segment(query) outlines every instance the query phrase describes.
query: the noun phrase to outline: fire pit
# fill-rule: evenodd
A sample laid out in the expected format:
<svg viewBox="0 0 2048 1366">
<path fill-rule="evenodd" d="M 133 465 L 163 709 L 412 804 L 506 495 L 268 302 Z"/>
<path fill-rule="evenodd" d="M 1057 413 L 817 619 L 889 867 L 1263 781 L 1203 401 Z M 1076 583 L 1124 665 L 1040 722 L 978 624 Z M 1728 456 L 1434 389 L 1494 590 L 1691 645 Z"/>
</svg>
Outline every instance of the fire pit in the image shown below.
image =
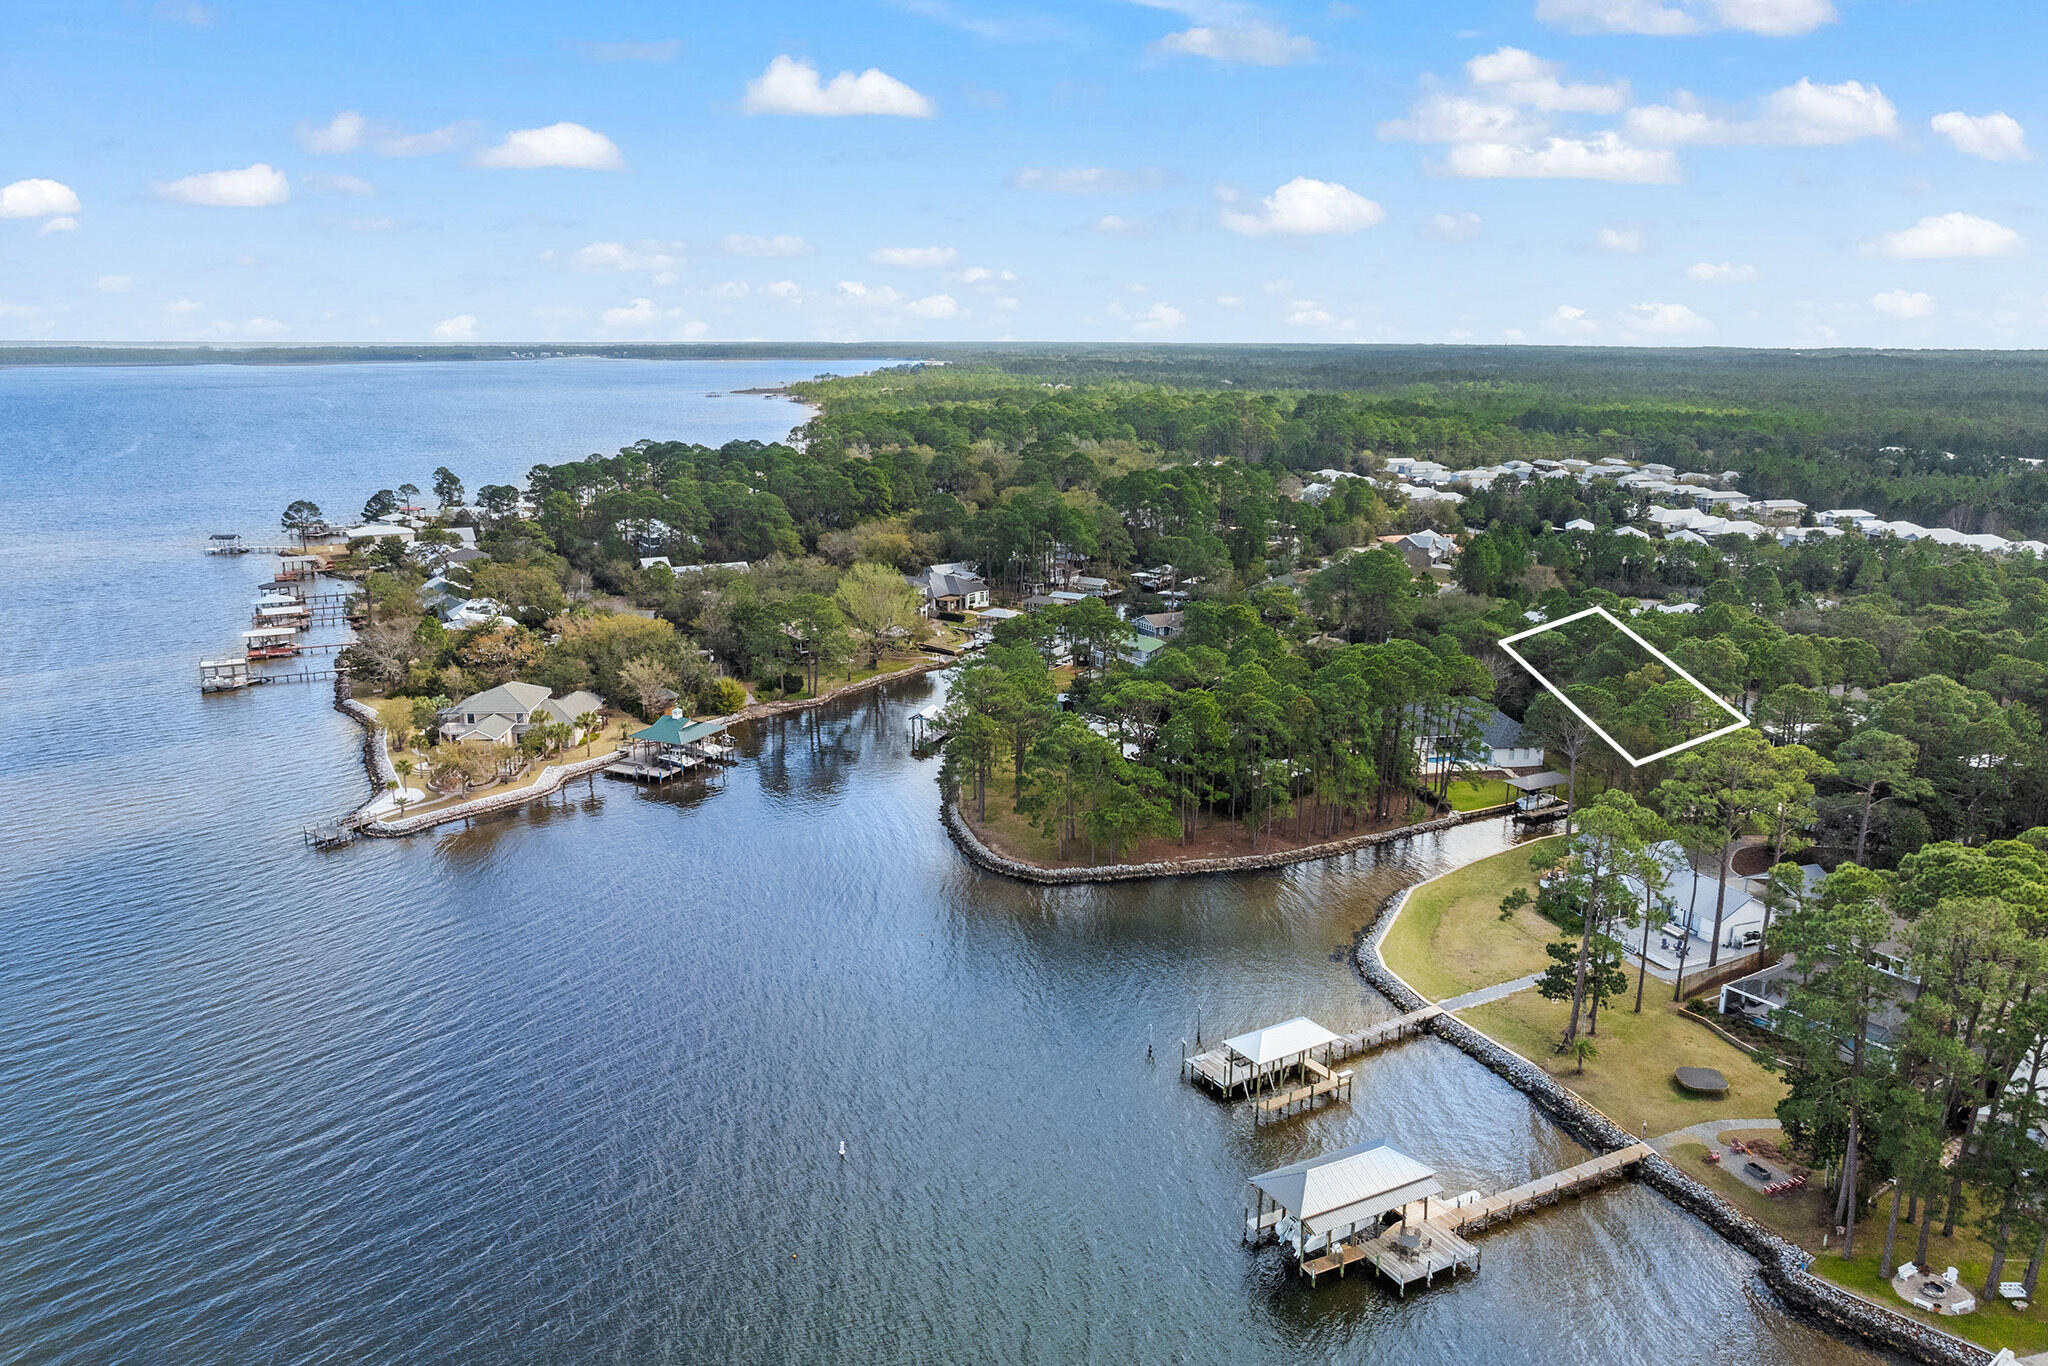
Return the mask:
<svg viewBox="0 0 2048 1366">
<path fill-rule="evenodd" d="M 1956 1316 L 1971 1313 L 1977 1308 L 1975 1297 L 1960 1285 L 1917 1269 L 1912 1277 L 1894 1277 L 1891 1283 L 1893 1291 L 1903 1300 L 1920 1310 L 1946 1316 Z"/>
</svg>

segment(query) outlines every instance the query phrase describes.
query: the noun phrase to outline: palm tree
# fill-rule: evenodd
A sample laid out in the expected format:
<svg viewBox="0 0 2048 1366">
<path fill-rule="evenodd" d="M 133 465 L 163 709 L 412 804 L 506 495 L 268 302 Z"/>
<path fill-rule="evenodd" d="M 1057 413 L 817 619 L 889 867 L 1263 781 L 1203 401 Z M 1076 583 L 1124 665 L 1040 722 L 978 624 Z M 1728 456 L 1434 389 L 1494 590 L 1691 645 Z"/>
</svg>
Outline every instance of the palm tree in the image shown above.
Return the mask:
<svg viewBox="0 0 2048 1366">
<path fill-rule="evenodd" d="M 414 770 L 414 762 L 408 758 L 402 758 L 393 762 L 392 767 L 398 777 L 397 792 L 397 802 L 401 810 L 411 801 L 411 795 L 408 780 Z"/>
<path fill-rule="evenodd" d="M 602 730 L 603 723 L 601 712 L 597 710 L 588 710 L 577 716 L 575 722 L 576 729 L 581 732 L 585 745 L 593 743 Z"/>
<path fill-rule="evenodd" d="M 1580 1036 L 1571 1043 L 1569 1050 L 1576 1062 L 1575 1075 L 1584 1075 L 1586 1061 L 1598 1055 L 1597 1046 L 1590 1037 Z"/>
</svg>

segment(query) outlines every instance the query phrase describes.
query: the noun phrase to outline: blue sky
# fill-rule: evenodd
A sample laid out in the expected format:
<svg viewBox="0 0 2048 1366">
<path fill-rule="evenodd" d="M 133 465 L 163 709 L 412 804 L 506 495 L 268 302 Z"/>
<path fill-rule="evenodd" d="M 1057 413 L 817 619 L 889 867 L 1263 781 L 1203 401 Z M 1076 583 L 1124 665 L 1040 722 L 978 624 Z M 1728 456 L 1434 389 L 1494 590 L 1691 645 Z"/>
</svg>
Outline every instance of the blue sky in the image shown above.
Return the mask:
<svg viewBox="0 0 2048 1366">
<path fill-rule="evenodd" d="M 847 0 L 826 4 L 674 5 L 291 5 L 15 0 L 0 74 L 0 338 L 211 342 L 928 339 L 1480 342 L 1993 347 L 2048 346 L 2042 164 L 2048 133 L 2033 56 L 2048 36 L 2043 6 L 1984 0 L 1455 0 L 1292 4 L 1207 0 Z"/>
</svg>

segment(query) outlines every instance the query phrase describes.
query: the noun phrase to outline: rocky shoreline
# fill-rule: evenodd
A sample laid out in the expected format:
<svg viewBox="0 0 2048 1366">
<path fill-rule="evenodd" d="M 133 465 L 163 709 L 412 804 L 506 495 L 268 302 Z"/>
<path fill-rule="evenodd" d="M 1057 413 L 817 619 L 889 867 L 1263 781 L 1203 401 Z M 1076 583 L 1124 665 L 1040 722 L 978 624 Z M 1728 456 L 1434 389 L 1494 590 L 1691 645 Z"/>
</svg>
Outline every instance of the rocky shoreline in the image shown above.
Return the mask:
<svg viewBox="0 0 2048 1366">
<path fill-rule="evenodd" d="M 956 799 L 950 794 L 941 799 L 941 820 L 953 842 L 969 860 L 990 873 L 1040 885 L 1069 885 L 1170 877 L 1266 871 L 1304 862 L 1338 857 L 1358 850 L 1414 836 L 1438 832 L 1480 820 L 1504 818 L 1501 808 L 1449 815 L 1421 823 L 1347 837 L 1297 849 L 1258 854 L 1066 868 L 1047 868 L 998 853 L 976 835 L 959 811 Z"/>
<path fill-rule="evenodd" d="M 343 674 L 336 677 L 333 706 L 363 729 L 361 756 L 372 793 L 348 814 L 344 822 L 365 835 L 382 838 L 411 835 L 444 824 L 501 811 L 556 792 L 569 781 L 596 772 L 621 757 L 621 750 L 545 771 L 539 783 L 518 790 L 483 796 L 457 806 L 398 821 L 377 821 L 368 812 L 397 781 L 384 741 L 384 729 L 375 710 L 352 698 L 350 680 Z M 755 704 L 722 719 L 727 725 L 774 717 L 825 705 L 858 692 L 950 667 L 952 661 L 931 659 L 901 670 L 849 683 L 815 698 Z"/>
<path fill-rule="evenodd" d="M 1929 1366 L 1986 1366 L 1994 1354 L 1941 1330 L 1881 1306 L 1810 1273 L 1810 1254 L 1745 1214 L 1659 1155 L 1638 1164 L 1639 1179 L 1759 1261 L 1763 1280 L 1786 1304 L 1866 1343 Z M 1531 1062 L 1451 1014 L 1438 1014 L 1427 1023 L 1429 1031 L 1506 1080 L 1576 1140 L 1600 1154 L 1629 1145 L 1638 1139 Z M 1355 965 L 1366 982 L 1404 1012 L 1431 1004 L 1384 964 L 1378 949 L 1413 887 L 1390 896 L 1358 937 L 1354 954 Z"/>
</svg>

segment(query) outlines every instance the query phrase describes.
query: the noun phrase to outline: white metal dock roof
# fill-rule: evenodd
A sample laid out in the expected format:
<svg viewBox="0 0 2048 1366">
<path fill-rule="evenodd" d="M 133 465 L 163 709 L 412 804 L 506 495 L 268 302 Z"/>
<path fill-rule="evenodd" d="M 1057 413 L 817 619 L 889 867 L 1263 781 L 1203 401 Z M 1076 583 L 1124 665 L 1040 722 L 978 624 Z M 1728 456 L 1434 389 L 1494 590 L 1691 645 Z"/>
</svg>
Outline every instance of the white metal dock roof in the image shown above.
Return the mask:
<svg viewBox="0 0 2048 1366">
<path fill-rule="evenodd" d="M 1315 1233 L 1358 1225 L 1442 1189 L 1433 1170 L 1379 1138 L 1252 1177 L 1250 1182 Z"/>
<path fill-rule="evenodd" d="M 1296 1056 L 1336 1041 L 1338 1037 L 1314 1021 L 1302 1016 L 1225 1040 L 1226 1048 L 1248 1062 L 1258 1065 Z"/>
</svg>

